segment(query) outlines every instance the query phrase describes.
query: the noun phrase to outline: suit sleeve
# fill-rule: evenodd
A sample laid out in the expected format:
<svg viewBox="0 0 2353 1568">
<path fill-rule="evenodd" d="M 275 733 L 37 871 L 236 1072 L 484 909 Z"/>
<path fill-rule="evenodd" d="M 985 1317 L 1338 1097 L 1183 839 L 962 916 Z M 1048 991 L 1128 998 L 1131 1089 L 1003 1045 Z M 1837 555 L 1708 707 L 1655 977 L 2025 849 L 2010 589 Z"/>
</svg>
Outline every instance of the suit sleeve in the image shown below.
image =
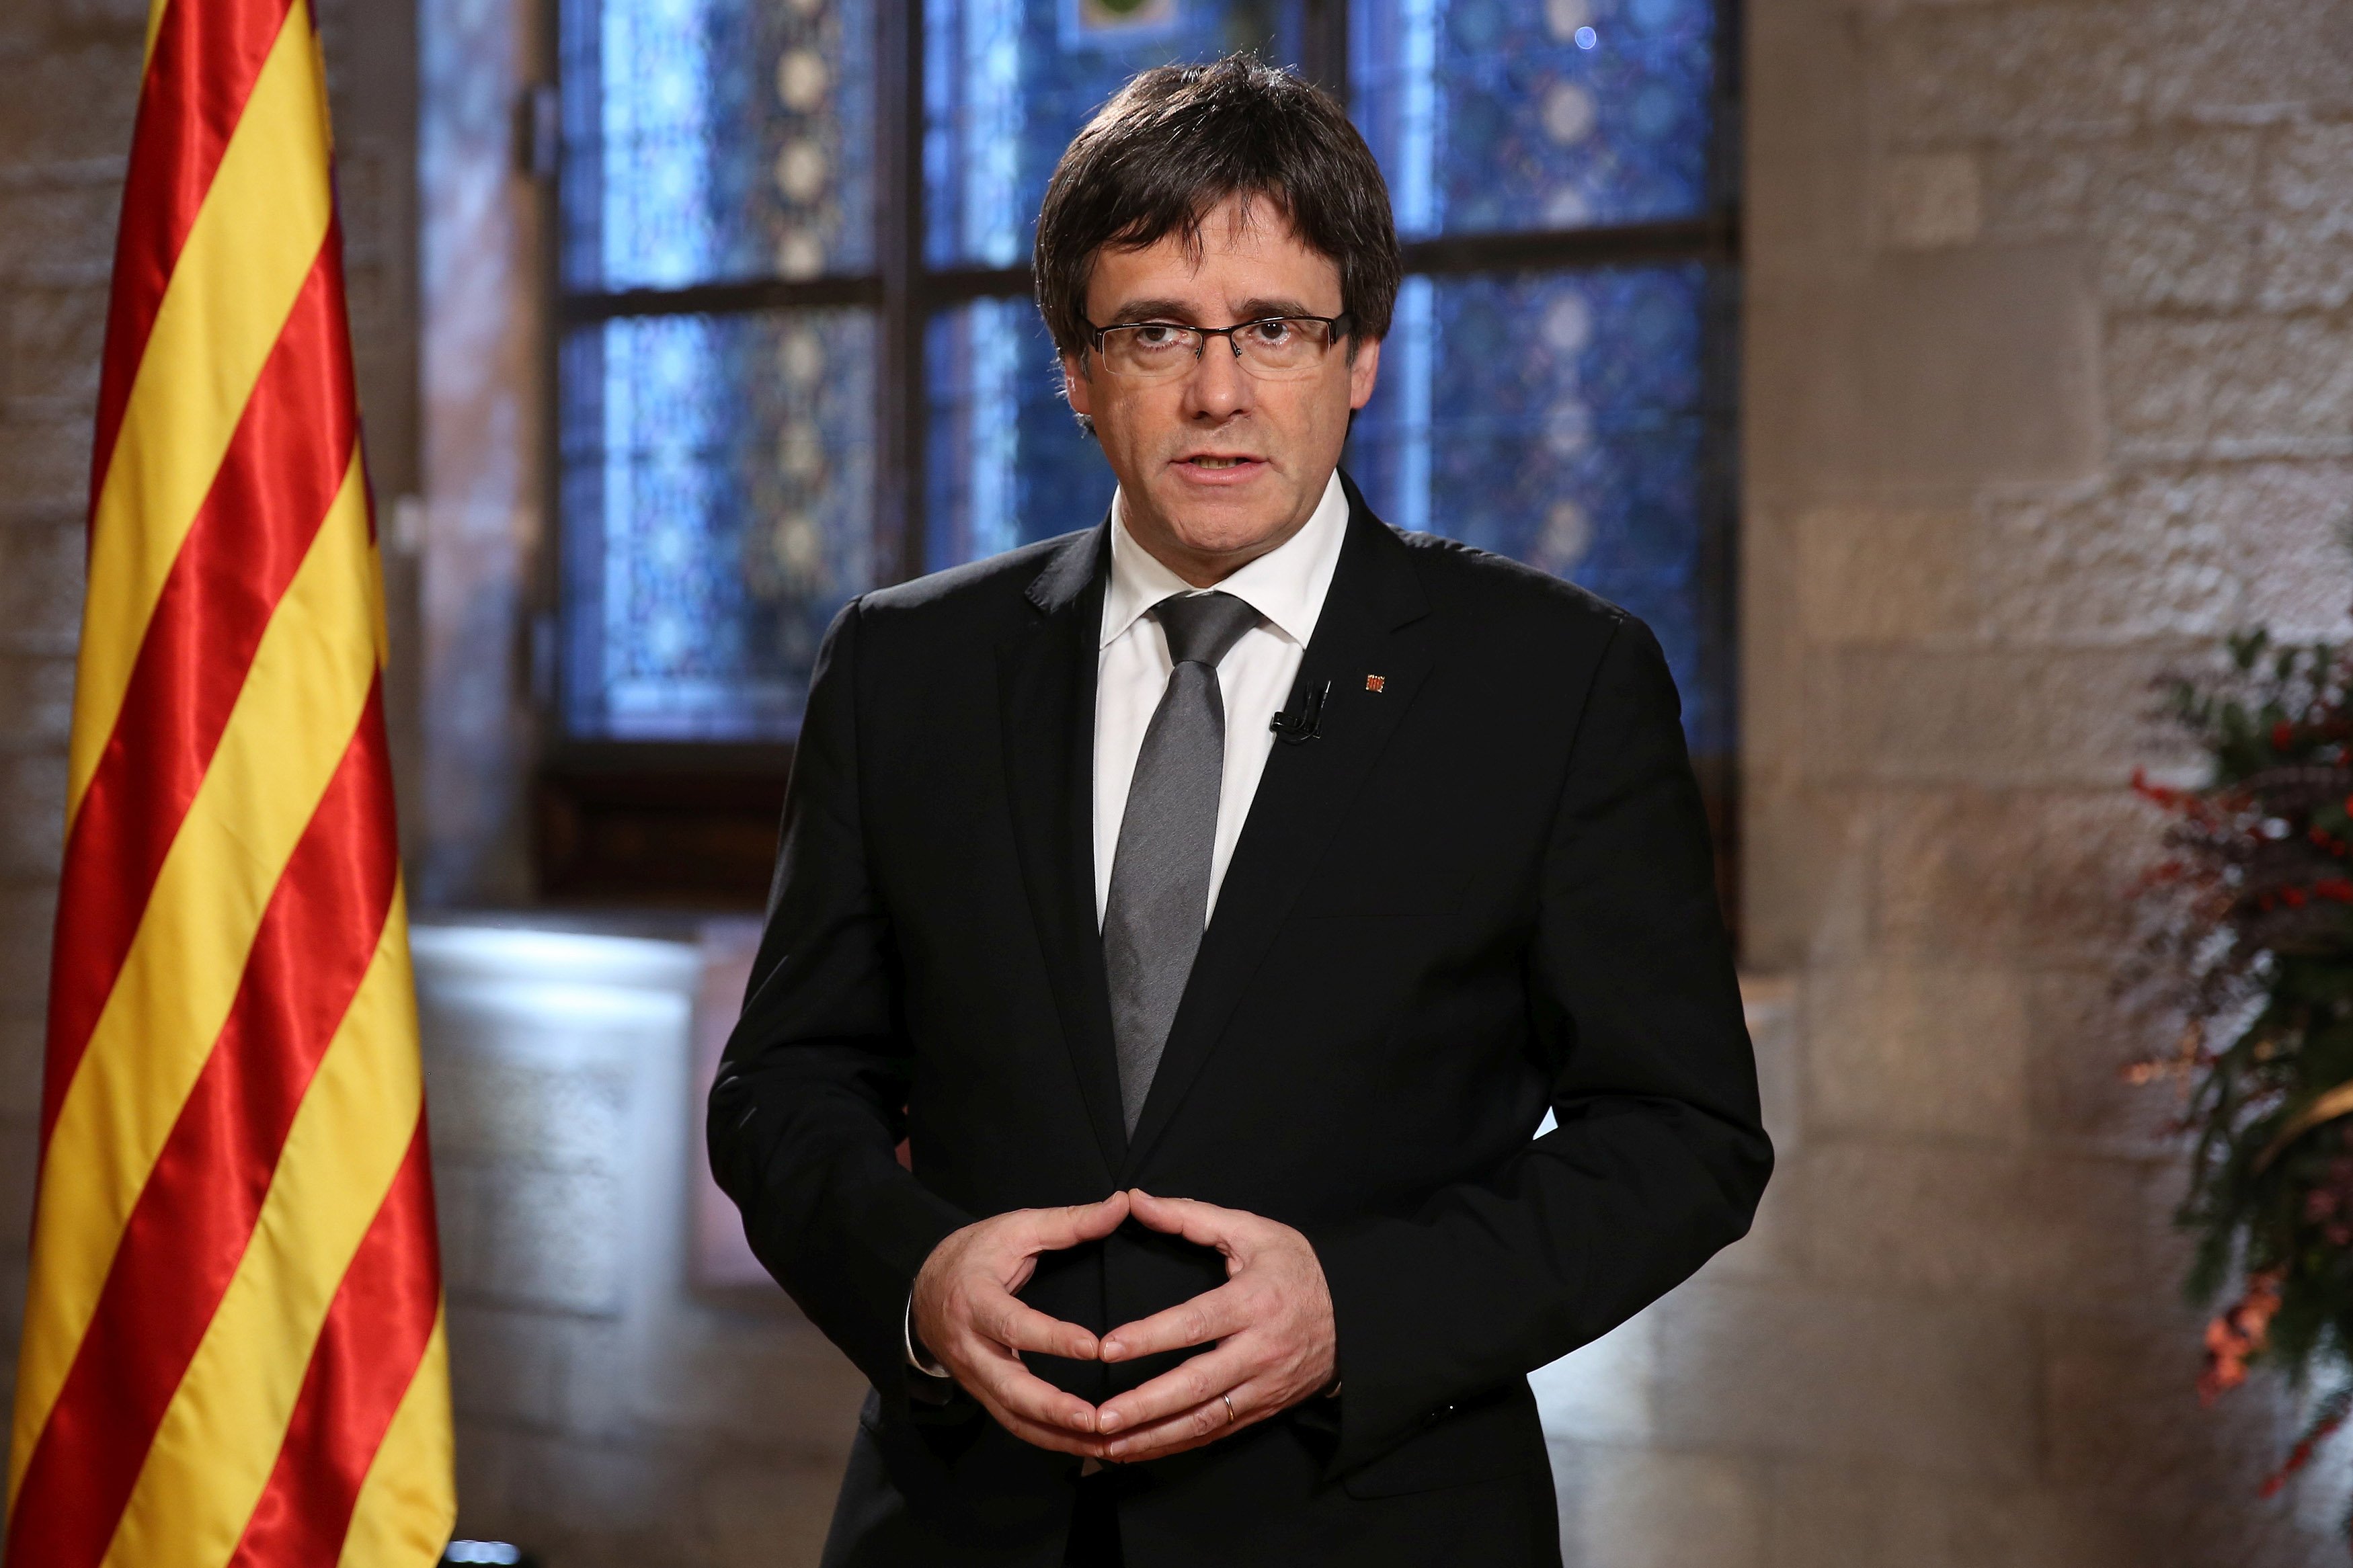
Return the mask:
<svg viewBox="0 0 2353 1568">
<path fill-rule="evenodd" d="M 913 1278 L 937 1243 L 971 1218 L 931 1193 L 895 1160 L 913 1063 L 895 1004 L 891 916 L 871 878 L 863 835 L 857 737 L 859 605 L 854 600 L 834 622 L 819 652 L 792 772 L 769 910 L 742 1016 L 727 1045 L 708 1106 L 707 1135 L 713 1178 L 739 1206 L 753 1251 L 815 1323 L 884 1392 L 905 1388 L 904 1315 Z"/>
<path fill-rule="evenodd" d="M 1530 1018 L 1545 1059 L 1559 1063 L 1550 1095 L 1557 1125 L 1486 1183 L 1444 1187 L 1413 1215 L 1363 1220 L 1313 1237 L 1334 1297 L 1344 1389 L 1335 1474 L 1379 1455 L 1452 1403 L 1496 1387 L 1601 1335 L 1683 1280 L 1715 1252 L 1745 1234 L 1772 1165 L 1730 947 L 1719 913 L 1705 820 L 1682 734 L 1677 697 L 1662 652 L 1648 628 L 1630 617 L 1612 634 L 1585 700 L 1541 870 L 1540 905 L 1526 965 Z"/>
</svg>

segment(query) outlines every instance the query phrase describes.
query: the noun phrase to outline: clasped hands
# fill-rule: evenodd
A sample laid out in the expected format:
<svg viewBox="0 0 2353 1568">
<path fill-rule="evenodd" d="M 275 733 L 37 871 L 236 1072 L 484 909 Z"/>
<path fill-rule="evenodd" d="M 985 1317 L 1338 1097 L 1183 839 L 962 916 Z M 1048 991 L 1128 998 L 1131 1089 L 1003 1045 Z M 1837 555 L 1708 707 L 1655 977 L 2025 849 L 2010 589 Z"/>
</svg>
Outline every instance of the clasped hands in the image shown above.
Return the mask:
<svg viewBox="0 0 2353 1568">
<path fill-rule="evenodd" d="M 938 1245 L 916 1276 L 912 1304 L 915 1331 L 923 1345 L 1007 1430 L 1038 1447 L 1112 1462 L 1144 1461 L 1200 1447 L 1311 1397 L 1332 1382 L 1336 1353 L 1334 1310 L 1319 1260 L 1301 1232 L 1263 1216 L 1190 1200 L 1160 1198 L 1134 1189 L 1084 1206 L 1010 1211 L 955 1231 Z M 1103 1238 L 1129 1218 L 1222 1253 L 1229 1271 L 1225 1285 L 1101 1336 L 1029 1308 L 1015 1295 L 1033 1274 L 1039 1254 Z M 1213 1347 L 1098 1407 L 1035 1376 L 1020 1361 L 1024 1351 L 1111 1363 L 1212 1342 Z"/>
</svg>

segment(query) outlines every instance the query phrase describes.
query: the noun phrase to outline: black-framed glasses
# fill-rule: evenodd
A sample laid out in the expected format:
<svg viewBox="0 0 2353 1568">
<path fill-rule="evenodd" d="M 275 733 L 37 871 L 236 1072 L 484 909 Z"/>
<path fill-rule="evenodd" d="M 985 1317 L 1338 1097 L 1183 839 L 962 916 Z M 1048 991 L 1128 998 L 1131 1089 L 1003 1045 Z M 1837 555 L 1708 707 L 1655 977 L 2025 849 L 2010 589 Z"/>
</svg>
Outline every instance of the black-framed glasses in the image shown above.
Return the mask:
<svg viewBox="0 0 2353 1568">
<path fill-rule="evenodd" d="M 1318 373 L 1332 345 L 1352 331 L 1353 316 L 1345 312 L 1335 317 L 1291 316 L 1267 317 L 1217 329 L 1166 322 L 1120 323 L 1100 327 L 1086 323 L 1090 340 L 1108 372 L 1122 377 L 1145 381 L 1164 380 L 1190 372 L 1199 362 L 1209 338 L 1224 336 L 1242 366 L 1257 378 L 1271 380 L 1302 379 Z"/>
</svg>

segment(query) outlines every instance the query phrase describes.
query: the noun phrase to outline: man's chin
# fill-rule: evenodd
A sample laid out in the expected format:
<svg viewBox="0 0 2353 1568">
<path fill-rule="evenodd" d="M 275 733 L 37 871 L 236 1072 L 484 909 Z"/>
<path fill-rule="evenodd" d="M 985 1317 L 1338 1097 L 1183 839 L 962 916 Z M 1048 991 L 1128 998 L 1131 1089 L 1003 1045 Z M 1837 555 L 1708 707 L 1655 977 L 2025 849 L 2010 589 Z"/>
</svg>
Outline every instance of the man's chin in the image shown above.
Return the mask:
<svg viewBox="0 0 2353 1568">
<path fill-rule="evenodd" d="M 1162 493 L 1154 498 L 1175 542 L 1187 550 L 1209 558 L 1255 549 L 1291 531 L 1295 498 L 1288 494 L 1270 473 L 1254 481 L 1216 493 Z"/>
</svg>

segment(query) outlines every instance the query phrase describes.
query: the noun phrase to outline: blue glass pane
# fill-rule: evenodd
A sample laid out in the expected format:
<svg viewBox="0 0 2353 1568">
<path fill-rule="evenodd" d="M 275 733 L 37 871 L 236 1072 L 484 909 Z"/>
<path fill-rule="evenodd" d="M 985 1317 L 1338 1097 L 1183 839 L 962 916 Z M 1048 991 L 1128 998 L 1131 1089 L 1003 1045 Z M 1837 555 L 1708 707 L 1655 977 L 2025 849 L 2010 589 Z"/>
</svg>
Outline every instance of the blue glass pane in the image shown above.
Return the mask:
<svg viewBox="0 0 2353 1568">
<path fill-rule="evenodd" d="M 1715 0 L 1351 0 L 1351 110 L 1388 175 L 1399 231 L 1410 237 L 1625 224 L 1696 216 L 1707 206 Z"/>
<path fill-rule="evenodd" d="M 847 598 L 874 584 L 872 505 L 878 329 L 871 311 L 846 310 L 622 319 L 574 330 L 564 342 L 560 434 L 565 554 L 565 713 L 572 734 L 629 739 L 789 739 L 797 731 L 811 665 L 825 626 Z"/>
<path fill-rule="evenodd" d="M 1046 181 L 1073 134 L 1127 79 L 1144 68 L 1174 61 L 1205 60 L 1235 50 L 1253 50 L 1277 62 L 1296 62 L 1300 46 L 1299 0 L 924 0 L 926 252 L 930 265 L 1005 267 L 1028 260 Z"/>
<path fill-rule="evenodd" d="M 985 557 L 1018 545 L 1093 525 L 1105 514 L 1115 483 L 1098 446 L 1081 431 L 1060 392 L 1053 348 L 1034 305 L 1027 299 L 983 299 L 934 315 L 927 326 L 925 357 L 929 416 L 925 566 L 935 570 Z"/>
<path fill-rule="evenodd" d="M 582 289 L 674 287 L 709 281 L 863 272 L 873 267 L 874 45 L 869 0 L 799 0 L 754 5 L 739 0 L 567 0 L 562 23 L 563 268 L 566 285 Z"/>
<path fill-rule="evenodd" d="M 1703 348 L 1709 277 L 1696 263 L 1619 270 L 1409 279 L 1382 353 L 1378 387 L 1352 434 L 1349 465 L 1378 514 L 1403 529 L 1434 531 L 1569 578 L 1641 616 L 1660 637 L 1683 696 L 1686 730 L 1696 751 L 1718 750 L 1729 735 L 1731 693 L 1711 688 L 1709 605 L 1701 574 L 1711 496 L 1708 460 L 1729 433 L 1712 426 L 1704 396 Z"/>
</svg>

